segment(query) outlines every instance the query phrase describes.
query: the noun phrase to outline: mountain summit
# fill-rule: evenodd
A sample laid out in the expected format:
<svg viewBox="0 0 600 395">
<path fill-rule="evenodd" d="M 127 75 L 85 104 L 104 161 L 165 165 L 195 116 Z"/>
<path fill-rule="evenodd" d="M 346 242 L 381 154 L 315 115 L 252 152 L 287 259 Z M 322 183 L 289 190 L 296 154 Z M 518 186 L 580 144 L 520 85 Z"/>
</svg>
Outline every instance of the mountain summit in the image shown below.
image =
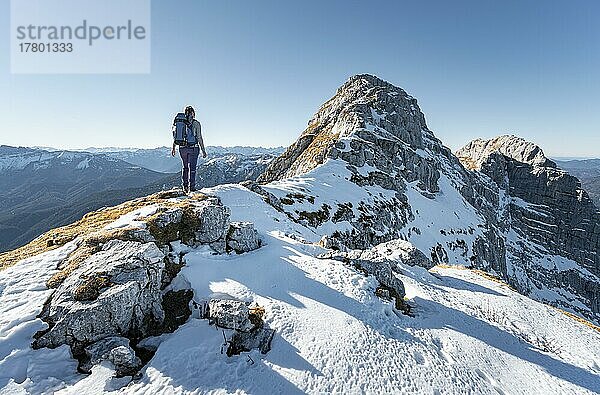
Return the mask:
<svg viewBox="0 0 600 395">
<path fill-rule="evenodd" d="M 409 95 L 402 89 L 374 76 L 367 74 L 360 74 L 352 77 L 337 90 L 336 94 L 321 107 L 309 122 L 307 128 L 301 135 L 262 175 L 259 181 L 267 182 L 307 172 L 316 166 L 323 163 L 332 153 L 332 149 L 340 146 L 342 141 L 359 132 L 373 132 L 375 125 L 390 138 L 395 138 L 407 143 L 414 149 L 423 148 L 424 138 L 433 138 L 427 127 L 424 116 L 418 106 L 416 99 Z"/>
</svg>

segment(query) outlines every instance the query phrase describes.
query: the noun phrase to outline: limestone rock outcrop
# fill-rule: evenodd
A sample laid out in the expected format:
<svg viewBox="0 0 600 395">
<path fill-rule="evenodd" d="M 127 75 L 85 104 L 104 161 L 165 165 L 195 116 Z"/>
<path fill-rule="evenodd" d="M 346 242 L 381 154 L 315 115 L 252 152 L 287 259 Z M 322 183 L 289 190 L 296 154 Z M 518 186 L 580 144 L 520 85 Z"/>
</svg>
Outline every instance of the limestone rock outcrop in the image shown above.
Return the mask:
<svg viewBox="0 0 600 395">
<path fill-rule="evenodd" d="M 131 348 L 129 338 L 116 337 L 108 337 L 98 341 L 85 348 L 85 356 L 80 364 L 79 369 L 85 373 L 90 373 L 93 366 L 105 361 L 109 361 L 114 365 L 117 376 L 131 376 L 137 373 L 142 366 L 142 361 L 135 353 L 135 351 Z"/>
<path fill-rule="evenodd" d="M 57 288 L 47 301 L 39 317 L 48 324 L 48 329 L 36 333 L 33 348 L 68 346 L 79 361 L 79 370 L 89 373 L 94 365 L 106 360 L 113 364 L 118 376 L 133 375 L 143 366 L 136 346 L 146 338 L 174 331 L 191 316 L 192 289 L 181 288 L 182 281 L 174 288 L 169 287 L 185 263 L 184 255 L 197 245 L 209 245 L 218 253 L 236 252 L 243 253 L 260 247 L 260 237 L 251 222 L 230 222 L 230 210 L 216 197 L 200 195 L 190 197 L 146 198 L 154 204 L 140 209 L 147 214 L 122 218 L 99 231 L 80 236 L 78 246 L 60 265 L 51 286 Z M 246 303 L 231 301 L 214 301 L 211 310 L 219 325 L 254 334 L 239 338 L 239 349 L 244 349 L 244 344 L 253 344 L 265 338 L 262 326 L 253 321 Z M 173 241 L 175 245 L 188 244 L 183 248 L 173 248 Z M 148 351 L 141 351 L 147 360 Z M 244 320 L 236 322 L 243 314 Z"/>
<path fill-rule="evenodd" d="M 36 339 L 34 346 L 53 348 L 63 344 L 68 344 L 77 352 L 82 347 L 110 336 L 138 336 L 147 333 L 149 323 L 163 321 L 164 313 L 161 304 L 161 277 L 164 266 L 164 255 L 154 243 L 127 242 L 115 240 L 107 243 L 101 251 L 92 255 L 58 287 L 42 314 L 41 318 L 50 324 L 49 330 Z"/>
<path fill-rule="evenodd" d="M 489 140 L 476 140 L 457 151 L 457 155 L 466 166 L 471 166 L 480 173 L 483 183 L 490 179 L 499 187 L 504 199 L 498 203 L 498 211 L 504 214 L 497 219 L 503 228 L 515 233 L 517 237 L 509 238 L 507 245 L 508 273 L 512 284 L 525 293 L 545 288 L 565 291 L 564 301 L 558 302 L 561 307 L 570 308 L 569 294 L 580 296 L 596 315 L 600 311 L 600 214 L 577 178 L 558 168 L 554 162 L 546 158 L 541 148 L 518 137 L 505 135 Z"/>
</svg>

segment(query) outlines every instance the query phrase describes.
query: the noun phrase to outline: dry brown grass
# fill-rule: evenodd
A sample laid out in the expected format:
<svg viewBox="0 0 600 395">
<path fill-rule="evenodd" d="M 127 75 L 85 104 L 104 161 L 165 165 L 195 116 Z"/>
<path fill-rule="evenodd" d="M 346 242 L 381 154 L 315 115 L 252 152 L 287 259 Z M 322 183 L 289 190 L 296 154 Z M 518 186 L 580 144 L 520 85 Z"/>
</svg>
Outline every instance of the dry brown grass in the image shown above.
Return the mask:
<svg viewBox="0 0 600 395">
<path fill-rule="evenodd" d="M 312 141 L 310 143 L 294 162 L 299 163 L 304 163 L 319 164 L 324 161 L 327 151 L 338 141 L 339 133 L 332 133 L 328 130 L 323 130 L 321 124 L 316 122 L 309 125 L 302 135 L 303 136 L 313 135 Z"/>
<path fill-rule="evenodd" d="M 471 157 L 461 156 L 458 157 L 458 158 L 462 165 L 466 168 L 470 170 L 477 170 L 478 168 L 477 164 L 475 162 Z"/>
<path fill-rule="evenodd" d="M 467 269 L 474 273 L 489 280 L 497 283 L 507 287 L 508 288 L 516 292 L 518 292 L 516 289 L 507 283 L 502 279 L 499 277 L 486 272 L 478 269 Z"/>
<path fill-rule="evenodd" d="M 599 332 L 600 332 L 600 326 L 598 326 L 574 314 L 556 307 L 554 306 L 550 306 L 557 310 L 561 313 L 574 320 L 590 328 Z"/>
<path fill-rule="evenodd" d="M 159 192 L 148 196 L 132 200 L 113 207 L 106 208 L 84 215 L 83 218 L 73 223 L 47 232 L 24 246 L 11 251 L 5 252 L 0 254 L 0 271 L 13 265 L 19 261 L 62 246 L 80 236 L 89 235 L 95 232 L 99 232 L 107 225 L 116 220 L 123 215 L 145 206 L 156 203 L 167 204 L 179 204 L 176 202 L 172 202 L 167 199 L 183 196 L 181 192 L 176 190 Z M 203 200 L 207 196 L 200 194 L 195 194 L 187 200 Z M 90 255 L 81 250 L 79 261 Z"/>
<path fill-rule="evenodd" d="M 256 305 L 258 306 L 250 307 L 249 310 L 249 319 L 252 324 L 256 327 L 262 327 L 263 323 L 263 318 L 265 314 L 265 311 L 264 307 L 260 306 Z"/>
<path fill-rule="evenodd" d="M 77 287 L 74 292 L 74 296 L 75 300 L 82 301 L 92 301 L 97 299 L 102 289 L 109 287 L 113 285 L 110 280 L 106 273 L 98 273 L 91 277 L 85 278 L 82 284 Z"/>
<path fill-rule="evenodd" d="M 478 269 L 474 269 L 459 265 L 439 264 L 433 268 L 459 269 L 457 270 L 467 270 L 491 281 L 495 282 L 504 286 L 518 293 L 518 291 L 499 277 Z"/>
</svg>

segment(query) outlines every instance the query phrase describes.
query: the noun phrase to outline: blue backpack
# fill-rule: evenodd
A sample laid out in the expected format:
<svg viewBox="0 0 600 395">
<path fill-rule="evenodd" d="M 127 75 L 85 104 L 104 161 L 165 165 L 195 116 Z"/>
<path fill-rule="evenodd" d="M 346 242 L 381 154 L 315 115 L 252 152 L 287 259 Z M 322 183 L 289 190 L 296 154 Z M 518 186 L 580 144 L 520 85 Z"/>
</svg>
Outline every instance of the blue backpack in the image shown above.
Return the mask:
<svg viewBox="0 0 600 395">
<path fill-rule="evenodd" d="M 191 126 L 187 117 L 184 113 L 178 113 L 175 117 L 173 123 L 172 132 L 175 145 L 187 145 L 187 139 L 188 130 Z"/>
<path fill-rule="evenodd" d="M 175 117 L 173 123 L 172 131 L 175 144 L 181 146 L 194 145 L 198 143 L 198 142 L 194 133 L 192 123 L 184 113 L 178 113 Z"/>
</svg>

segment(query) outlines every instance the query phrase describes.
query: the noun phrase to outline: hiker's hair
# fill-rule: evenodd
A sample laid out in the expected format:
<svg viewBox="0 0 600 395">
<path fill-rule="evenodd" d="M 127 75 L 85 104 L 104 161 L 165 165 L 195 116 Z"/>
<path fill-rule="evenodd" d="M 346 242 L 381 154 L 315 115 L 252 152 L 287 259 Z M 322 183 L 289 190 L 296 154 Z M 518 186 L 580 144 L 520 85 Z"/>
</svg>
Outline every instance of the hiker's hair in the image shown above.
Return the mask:
<svg viewBox="0 0 600 395">
<path fill-rule="evenodd" d="M 186 106 L 184 110 L 184 112 L 186 115 L 195 114 L 195 111 L 193 107 L 191 106 Z"/>
</svg>

